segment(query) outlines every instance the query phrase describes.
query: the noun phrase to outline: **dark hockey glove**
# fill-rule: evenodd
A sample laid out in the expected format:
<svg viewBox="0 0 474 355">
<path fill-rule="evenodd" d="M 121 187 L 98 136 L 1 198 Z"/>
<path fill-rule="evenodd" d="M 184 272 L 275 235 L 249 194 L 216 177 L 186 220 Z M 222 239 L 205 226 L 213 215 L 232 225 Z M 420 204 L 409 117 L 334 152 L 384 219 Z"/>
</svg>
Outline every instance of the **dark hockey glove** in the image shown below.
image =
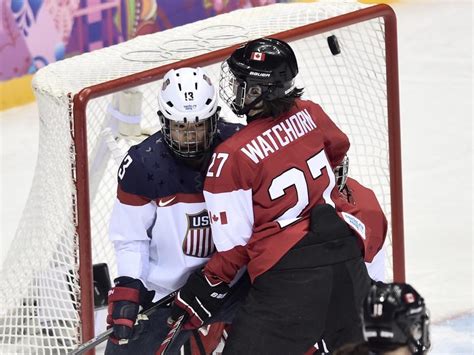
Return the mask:
<svg viewBox="0 0 474 355">
<path fill-rule="evenodd" d="M 123 276 L 114 280 L 115 286 L 109 291 L 108 300 L 108 309 L 107 322 L 109 327 L 113 327 L 113 332 L 110 339 L 114 342 L 123 339 L 131 339 L 133 332 L 133 328 L 139 312 L 140 305 L 145 306 L 149 304 L 152 300 L 154 295 L 154 291 L 148 291 L 144 286 L 140 280 L 129 277 Z"/>
<path fill-rule="evenodd" d="M 230 289 L 228 285 L 221 281 L 215 281 L 211 280 L 200 271 L 196 271 L 189 276 L 185 285 L 181 288 L 176 297 L 172 306 L 170 318 L 168 322 L 171 327 L 183 314 L 187 314 L 187 322 L 184 324 L 183 329 L 190 329 L 199 328 L 204 322 L 215 314 L 222 306 Z"/>
</svg>

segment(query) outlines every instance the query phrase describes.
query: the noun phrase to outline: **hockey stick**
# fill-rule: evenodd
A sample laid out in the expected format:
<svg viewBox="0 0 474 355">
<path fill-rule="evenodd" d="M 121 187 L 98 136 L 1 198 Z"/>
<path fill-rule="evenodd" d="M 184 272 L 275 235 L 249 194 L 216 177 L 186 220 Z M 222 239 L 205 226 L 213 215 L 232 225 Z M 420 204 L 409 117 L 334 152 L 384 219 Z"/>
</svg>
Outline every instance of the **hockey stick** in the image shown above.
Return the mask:
<svg viewBox="0 0 474 355">
<path fill-rule="evenodd" d="M 107 339 L 113 332 L 113 328 L 111 327 L 102 333 L 87 341 L 68 354 L 71 355 L 79 355 L 95 347 Z M 176 295 L 179 290 L 176 290 L 166 296 L 153 304 L 153 306 L 139 314 L 148 316 L 155 312 L 157 308 L 170 302 L 171 302 Z"/>
<path fill-rule="evenodd" d="M 182 327 L 186 321 L 187 319 L 187 313 L 185 313 L 179 317 L 174 323 L 172 327 L 163 341 L 160 346 L 156 353 L 156 355 L 165 355 L 167 350 L 173 343 L 180 332 Z"/>
</svg>

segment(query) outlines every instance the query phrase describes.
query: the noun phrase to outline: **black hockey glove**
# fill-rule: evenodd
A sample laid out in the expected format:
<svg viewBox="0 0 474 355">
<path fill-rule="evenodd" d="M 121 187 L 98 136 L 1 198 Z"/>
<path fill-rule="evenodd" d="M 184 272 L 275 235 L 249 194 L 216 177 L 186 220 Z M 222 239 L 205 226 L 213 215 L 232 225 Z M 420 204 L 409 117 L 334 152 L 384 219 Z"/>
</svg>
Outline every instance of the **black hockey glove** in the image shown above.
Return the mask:
<svg viewBox="0 0 474 355">
<path fill-rule="evenodd" d="M 172 306 L 170 318 L 168 322 L 171 327 L 183 314 L 187 314 L 187 322 L 184 324 L 183 329 L 191 329 L 198 328 L 208 319 L 214 315 L 222 306 L 230 289 L 228 285 L 221 281 L 215 282 L 210 280 L 199 270 L 190 275 L 185 285 L 181 288 L 176 297 Z"/>
<path fill-rule="evenodd" d="M 110 338 L 115 343 L 122 339 L 131 339 L 133 332 L 133 328 L 138 315 L 140 305 L 145 306 L 151 302 L 154 296 L 154 291 L 148 291 L 144 286 L 140 280 L 129 277 L 123 276 L 114 280 L 115 286 L 109 291 L 108 300 L 108 309 L 107 322 L 109 327 L 113 327 L 113 332 Z"/>
</svg>

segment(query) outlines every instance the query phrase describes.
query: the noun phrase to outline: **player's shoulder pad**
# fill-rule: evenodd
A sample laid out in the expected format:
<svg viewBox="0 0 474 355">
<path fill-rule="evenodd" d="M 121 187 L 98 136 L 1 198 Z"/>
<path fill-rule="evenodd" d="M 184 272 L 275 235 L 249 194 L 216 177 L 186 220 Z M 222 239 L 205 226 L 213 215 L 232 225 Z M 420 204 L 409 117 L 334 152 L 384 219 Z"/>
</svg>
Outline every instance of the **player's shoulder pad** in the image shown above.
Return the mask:
<svg viewBox="0 0 474 355">
<path fill-rule="evenodd" d="M 241 124 L 225 122 L 222 122 L 222 129 L 223 130 L 219 129 L 218 139 L 216 139 L 214 145 L 213 144 L 214 151 L 221 151 L 223 150 L 228 153 L 232 153 L 236 151 L 239 147 L 248 137 L 249 132 L 246 128 L 248 127 Z"/>
<path fill-rule="evenodd" d="M 217 139 L 221 142 L 227 139 L 233 135 L 241 130 L 244 126 L 244 125 L 236 123 L 227 122 L 221 119 L 218 121 L 217 130 Z"/>
<path fill-rule="evenodd" d="M 169 168 L 169 164 L 173 164 L 174 160 L 165 143 L 161 132 L 157 132 L 142 142 L 130 148 L 127 154 L 120 165 L 118 172 L 118 182 L 122 190 L 128 193 L 139 195 L 147 198 L 154 199 L 159 195 L 157 180 L 161 170 Z"/>
</svg>

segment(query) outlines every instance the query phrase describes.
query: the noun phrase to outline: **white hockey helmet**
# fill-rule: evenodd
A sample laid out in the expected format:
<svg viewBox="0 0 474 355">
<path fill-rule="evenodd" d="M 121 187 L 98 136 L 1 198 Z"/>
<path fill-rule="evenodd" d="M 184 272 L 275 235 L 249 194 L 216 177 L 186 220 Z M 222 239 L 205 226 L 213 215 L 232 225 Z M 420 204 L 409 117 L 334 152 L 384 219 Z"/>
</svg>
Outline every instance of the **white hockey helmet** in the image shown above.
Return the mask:
<svg viewBox="0 0 474 355">
<path fill-rule="evenodd" d="M 159 116 L 165 141 L 174 153 L 181 157 L 188 158 L 194 158 L 202 156 L 210 148 L 217 130 L 217 124 L 220 108 L 217 103 L 217 91 L 206 72 L 201 68 L 181 68 L 176 70 L 172 69 L 164 76 L 162 84 L 158 94 Z"/>
</svg>

